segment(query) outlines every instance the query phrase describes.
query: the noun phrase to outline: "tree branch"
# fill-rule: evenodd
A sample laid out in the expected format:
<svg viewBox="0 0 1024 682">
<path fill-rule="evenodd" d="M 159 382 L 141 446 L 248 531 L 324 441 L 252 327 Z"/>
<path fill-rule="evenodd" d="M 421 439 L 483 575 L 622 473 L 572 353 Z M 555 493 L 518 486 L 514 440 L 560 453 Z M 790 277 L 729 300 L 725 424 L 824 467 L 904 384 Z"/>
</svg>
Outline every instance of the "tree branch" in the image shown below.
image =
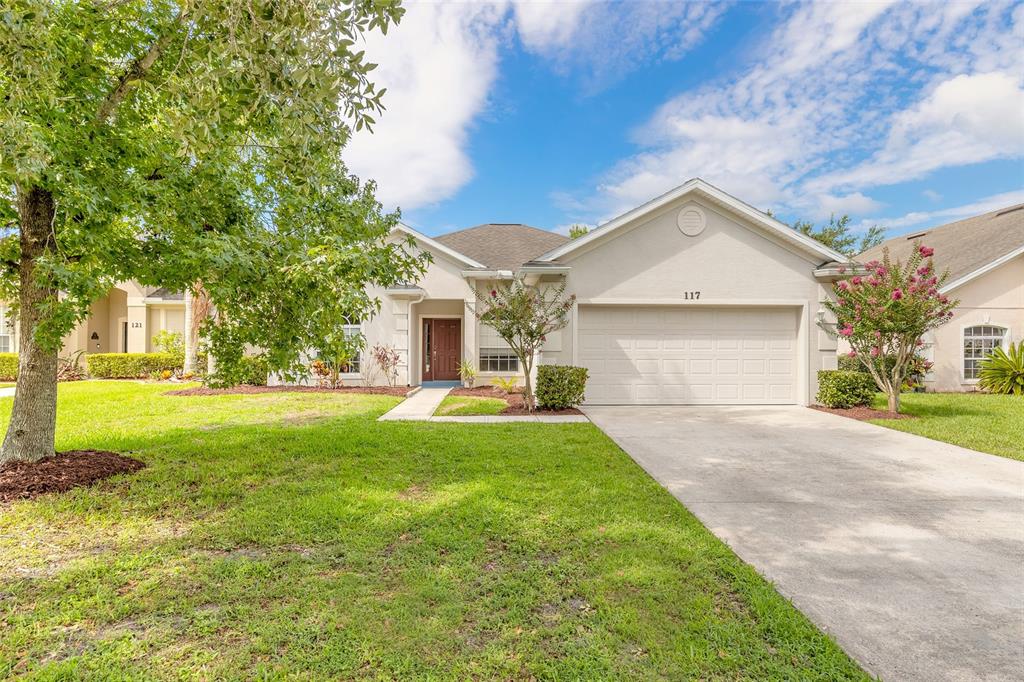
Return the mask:
<svg viewBox="0 0 1024 682">
<path fill-rule="evenodd" d="M 142 55 L 134 60 L 125 72 L 119 79 L 117 84 L 101 104 L 97 112 L 96 121 L 101 124 L 110 121 L 117 107 L 135 85 L 146 77 L 153 66 L 160 57 L 170 42 L 174 34 L 172 30 L 155 40 Z M 175 18 L 174 26 L 181 25 L 189 15 L 188 2 Z"/>
</svg>

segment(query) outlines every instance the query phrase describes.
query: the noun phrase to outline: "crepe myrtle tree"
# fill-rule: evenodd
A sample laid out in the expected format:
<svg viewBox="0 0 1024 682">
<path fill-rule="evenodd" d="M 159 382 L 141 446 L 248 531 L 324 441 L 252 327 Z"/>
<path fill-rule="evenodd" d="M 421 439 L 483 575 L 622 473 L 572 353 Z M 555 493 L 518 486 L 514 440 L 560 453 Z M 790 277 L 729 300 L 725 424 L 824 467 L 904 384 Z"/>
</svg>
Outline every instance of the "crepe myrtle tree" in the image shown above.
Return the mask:
<svg viewBox="0 0 1024 682">
<path fill-rule="evenodd" d="M 891 260 L 888 249 L 884 249 L 882 261 L 865 262 L 862 273 L 854 269 L 852 274 L 834 285 L 835 299 L 822 303 L 835 317 L 836 323 L 819 323 L 828 333 L 846 340 L 852 349 L 848 353 L 859 360 L 887 396 L 889 413 L 897 413 L 900 408 L 900 391 L 908 374 L 916 365 L 917 353 L 925 333 L 946 323 L 959 303 L 939 293 L 948 273 L 937 274 L 933 262 L 934 250 L 915 242 L 913 252 L 905 263 Z"/>
<path fill-rule="evenodd" d="M 576 299 L 575 295 L 565 296 L 566 282 L 544 288 L 526 284 L 523 279 L 517 277 L 509 283 L 502 282 L 487 290 L 477 291 L 475 302 L 466 304 L 481 322 L 491 327 L 504 339 L 518 359 L 525 376 L 524 403 L 531 413 L 535 407 L 531 375 L 535 357 L 546 341 L 548 334 L 563 328 L 568 324 L 569 314 Z"/>
<path fill-rule="evenodd" d="M 369 79 L 373 67 L 358 46 L 367 31 L 386 30 L 401 18 L 402 8 L 389 0 L 127 0 L 112 2 L 69 0 L 9 0 L 0 15 L 0 299 L 11 301 L 20 323 L 20 353 L 17 391 L 0 461 L 33 460 L 54 454 L 57 353 L 63 337 L 88 315 L 90 305 L 120 280 L 183 290 L 200 281 L 215 314 L 203 321 L 203 334 L 225 373 L 235 370 L 245 346 L 261 348 L 273 370 L 299 371 L 300 353 L 352 315 L 369 316 L 381 305 L 366 294 L 366 284 L 386 285 L 414 279 L 424 266 L 411 241 L 393 243 L 388 236 L 398 217 L 383 213 L 371 185 L 350 176 L 339 157 L 351 130 L 373 125 L 383 94 Z"/>
</svg>

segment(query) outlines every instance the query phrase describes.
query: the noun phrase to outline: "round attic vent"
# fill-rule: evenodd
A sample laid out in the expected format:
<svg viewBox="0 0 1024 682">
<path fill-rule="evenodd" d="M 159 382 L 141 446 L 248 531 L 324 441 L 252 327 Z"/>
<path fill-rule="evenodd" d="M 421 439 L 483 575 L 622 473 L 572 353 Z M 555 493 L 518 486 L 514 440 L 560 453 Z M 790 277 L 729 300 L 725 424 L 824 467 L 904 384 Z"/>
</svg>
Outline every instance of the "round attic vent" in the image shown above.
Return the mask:
<svg viewBox="0 0 1024 682">
<path fill-rule="evenodd" d="M 703 211 L 699 208 L 692 206 L 681 210 L 677 218 L 677 223 L 678 227 L 683 234 L 687 236 L 694 237 L 702 233 L 706 226 L 706 217 Z"/>
</svg>

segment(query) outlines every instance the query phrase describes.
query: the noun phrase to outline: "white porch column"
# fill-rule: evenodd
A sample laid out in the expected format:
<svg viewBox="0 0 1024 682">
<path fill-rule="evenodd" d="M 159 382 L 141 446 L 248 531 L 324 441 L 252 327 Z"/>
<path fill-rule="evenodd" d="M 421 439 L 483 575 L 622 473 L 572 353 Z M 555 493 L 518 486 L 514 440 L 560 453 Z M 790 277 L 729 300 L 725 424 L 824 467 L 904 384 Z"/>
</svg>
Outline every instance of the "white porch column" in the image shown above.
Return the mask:
<svg viewBox="0 0 1024 682">
<path fill-rule="evenodd" d="M 411 334 L 410 311 L 412 306 L 409 300 L 395 298 L 392 302 L 392 310 L 395 332 L 392 339 L 392 345 L 399 355 L 398 374 L 397 381 L 398 385 L 411 385 L 411 367 L 410 363 L 411 349 Z"/>
<path fill-rule="evenodd" d="M 478 369 L 477 348 L 477 320 L 474 312 L 475 308 L 476 298 L 475 291 L 471 291 L 466 297 L 464 304 L 463 315 L 463 340 L 462 359 L 471 363 L 473 367 Z"/>
<path fill-rule="evenodd" d="M 184 294 L 184 329 L 183 333 L 184 341 L 184 367 L 183 369 L 185 373 L 194 373 L 196 368 L 196 355 L 195 340 L 192 333 L 193 325 L 193 296 L 191 287 L 186 287 Z"/>
<path fill-rule="evenodd" d="M 127 342 L 127 353 L 147 353 L 149 339 L 148 318 L 148 309 L 143 297 L 127 296 L 127 321 L 128 325 Z"/>
</svg>

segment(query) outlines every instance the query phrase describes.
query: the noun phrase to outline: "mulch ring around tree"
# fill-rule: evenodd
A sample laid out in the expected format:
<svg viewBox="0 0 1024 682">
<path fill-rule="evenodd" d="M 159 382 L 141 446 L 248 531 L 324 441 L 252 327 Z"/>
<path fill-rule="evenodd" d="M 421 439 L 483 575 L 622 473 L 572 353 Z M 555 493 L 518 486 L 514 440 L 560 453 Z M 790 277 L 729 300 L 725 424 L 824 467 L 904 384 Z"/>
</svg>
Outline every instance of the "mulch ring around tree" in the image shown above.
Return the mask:
<svg viewBox="0 0 1024 682">
<path fill-rule="evenodd" d="M 891 420 L 896 419 L 911 419 L 916 418 L 912 415 L 897 413 L 893 413 L 864 406 L 858 406 L 850 408 L 830 408 L 822 406 L 811 406 L 813 409 L 850 418 L 857 420 L 864 421 L 875 419 Z"/>
<path fill-rule="evenodd" d="M 71 450 L 33 462 L 9 462 L 0 466 L 0 503 L 33 498 L 50 492 L 63 492 L 79 486 L 86 486 L 115 475 L 138 471 L 146 466 L 143 462 L 108 451 L 84 450 Z"/>
<path fill-rule="evenodd" d="M 486 386 L 471 388 L 455 388 L 448 394 L 454 396 L 468 396 L 482 398 L 504 399 L 508 405 L 500 414 L 504 415 L 523 415 L 530 414 L 526 408 L 522 393 L 516 392 L 509 393 L 497 387 Z M 548 410 L 538 408 L 532 413 L 538 415 L 580 415 L 584 413 L 574 407 L 562 410 Z"/>
<path fill-rule="evenodd" d="M 297 392 L 310 393 L 349 393 L 387 395 L 405 397 L 411 389 L 404 386 L 391 387 L 385 386 L 344 386 L 335 388 L 312 386 L 259 386 L 242 385 L 229 388 L 216 388 L 199 387 L 170 391 L 163 394 L 174 396 L 209 396 L 239 394 L 255 394 Z"/>
</svg>

